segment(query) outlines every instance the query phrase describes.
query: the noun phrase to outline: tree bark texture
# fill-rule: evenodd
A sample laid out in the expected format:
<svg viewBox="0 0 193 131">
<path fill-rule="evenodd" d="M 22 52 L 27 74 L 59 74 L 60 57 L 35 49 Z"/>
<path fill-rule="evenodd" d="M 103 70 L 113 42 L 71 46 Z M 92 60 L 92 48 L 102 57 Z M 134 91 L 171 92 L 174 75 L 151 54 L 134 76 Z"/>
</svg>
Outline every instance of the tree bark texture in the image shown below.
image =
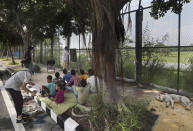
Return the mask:
<svg viewBox="0 0 193 131">
<path fill-rule="evenodd" d="M 7 48 L 7 53 L 6 60 L 8 60 L 9 54 L 9 52 Z"/>
<path fill-rule="evenodd" d="M 21 36 L 23 41 L 24 47 L 24 51 L 27 51 L 30 45 L 30 36 L 26 33 L 22 33 Z"/>
<path fill-rule="evenodd" d="M 12 60 L 12 64 L 16 64 L 15 63 L 14 57 L 11 50 L 11 48 L 8 44 L 8 50 L 11 56 Z"/>
<path fill-rule="evenodd" d="M 53 58 L 54 51 L 53 47 L 54 41 L 54 33 L 51 39 L 51 58 L 53 61 L 54 56 Z"/>
<path fill-rule="evenodd" d="M 43 56 L 43 45 L 41 41 L 40 46 L 40 63 L 43 63 L 43 58 L 42 60 Z"/>
<path fill-rule="evenodd" d="M 101 74 L 104 76 L 103 89 L 103 102 L 107 105 L 113 105 L 117 102 L 119 95 L 116 88 L 115 83 L 115 56 L 116 48 L 118 47 L 119 43 L 118 38 L 117 40 L 116 27 L 117 22 L 120 12 L 121 7 L 122 9 L 123 4 L 121 0 L 91 0 L 91 6 L 93 10 L 92 19 L 92 23 L 93 43 L 93 50 L 94 58 L 95 72 L 99 73 L 102 65 L 102 70 Z"/>
<path fill-rule="evenodd" d="M 69 49 L 70 48 L 71 38 L 69 35 L 67 38 L 66 45 Z"/>
</svg>

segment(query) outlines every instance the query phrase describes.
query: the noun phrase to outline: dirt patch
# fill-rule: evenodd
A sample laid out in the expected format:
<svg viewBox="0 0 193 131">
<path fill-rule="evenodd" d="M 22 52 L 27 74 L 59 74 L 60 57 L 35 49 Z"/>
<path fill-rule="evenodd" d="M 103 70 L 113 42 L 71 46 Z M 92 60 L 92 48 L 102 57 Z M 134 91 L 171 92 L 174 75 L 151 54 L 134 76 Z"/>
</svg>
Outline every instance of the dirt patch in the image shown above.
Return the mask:
<svg viewBox="0 0 193 131">
<path fill-rule="evenodd" d="M 189 131 L 193 130 L 193 108 L 191 108 L 191 111 L 189 111 L 185 110 L 185 107 L 180 104 L 175 104 L 173 109 L 170 107 L 166 108 L 165 104 L 164 102 L 160 102 L 154 99 L 154 100 L 151 101 L 149 108 L 150 110 L 154 110 L 154 112 L 160 116 L 159 121 L 158 119 L 157 123 L 154 128 L 154 131 Z"/>
<path fill-rule="evenodd" d="M 53 70 L 49 70 L 49 71 L 48 73 L 46 67 L 42 66 L 40 66 L 41 68 L 41 73 L 36 73 L 32 75 L 32 81 L 38 85 L 40 86 L 43 85 L 47 84 L 47 79 L 46 79 L 48 75 L 52 75 L 52 78 L 55 78 L 55 72 L 57 72 L 59 72 L 61 77 L 63 77 L 63 71 L 62 73 L 61 69 L 56 69 L 54 73 L 54 71 Z"/>
</svg>

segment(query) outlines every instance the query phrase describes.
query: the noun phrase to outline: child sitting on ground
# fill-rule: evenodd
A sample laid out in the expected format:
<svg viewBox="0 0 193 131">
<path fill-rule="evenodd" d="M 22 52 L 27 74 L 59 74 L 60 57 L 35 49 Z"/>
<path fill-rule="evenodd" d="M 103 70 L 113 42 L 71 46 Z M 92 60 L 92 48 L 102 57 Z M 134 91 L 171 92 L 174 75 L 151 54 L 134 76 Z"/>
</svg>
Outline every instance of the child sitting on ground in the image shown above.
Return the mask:
<svg viewBox="0 0 193 131">
<path fill-rule="evenodd" d="M 71 70 L 71 73 L 72 77 L 68 83 L 67 82 L 67 86 L 73 86 L 71 85 L 80 86 L 80 77 L 76 75 L 76 74 L 75 70 Z"/>
<path fill-rule="evenodd" d="M 56 97 L 51 99 L 57 103 L 55 104 L 59 104 L 63 102 L 64 100 L 64 91 L 62 90 L 63 84 L 61 81 L 58 81 L 56 84 L 56 91 L 57 89 Z"/>
<path fill-rule="evenodd" d="M 67 82 L 65 83 L 69 82 L 72 77 L 71 74 L 68 73 L 67 69 L 64 69 L 63 72 L 64 76 L 63 77 L 63 81 Z"/>
<path fill-rule="evenodd" d="M 89 69 L 88 72 L 89 77 L 88 77 L 87 81 L 88 87 L 90 91 L 90 93 L 95 93 L 96 91 L 96 86 L 97 84 L 99 88 L 99 81 L 98 77 L 94 75 L 94 71 L 91 69 Z"/>
<path fill-rule="evenodd" d="M 87 102 L 89 95 L 89 88 L 87 87 L 87 83 L 85 79 L 82 79 L 80 82 L 80 84 L 82 88 L 75 86 L 73 87 L 76 92 L 78 93 L 77 102 L 80 104 L 85 104 Z"/>
<path fill-rule="evenodd" d="M 42 86 L 42 95 L 43 97 L 48 96 L 50 98 L 55 96 L 56 94 L 56 86 L 53 82 L 52 84 L 52 77 L 53 76 L 49 75 L 48 74 L 47 79 L 48 84 L 46 86 Z"/>
<path fill-rule="evenodd" d="M 63 80 L 62 79 L 60 76 L 60 74 L 61 73 L 57 72 L 55 73 L 55 77 L 52 82 L 55 84 L 59 81 Z"/>
<path fill-rule="evenodd" d="M 80 73 L 81 73 L 80 79 L 84 79 L 87 80 L 88 76 L 89 75 L 85 74 L 84 70 L 80 69 Z"/>
</svg>

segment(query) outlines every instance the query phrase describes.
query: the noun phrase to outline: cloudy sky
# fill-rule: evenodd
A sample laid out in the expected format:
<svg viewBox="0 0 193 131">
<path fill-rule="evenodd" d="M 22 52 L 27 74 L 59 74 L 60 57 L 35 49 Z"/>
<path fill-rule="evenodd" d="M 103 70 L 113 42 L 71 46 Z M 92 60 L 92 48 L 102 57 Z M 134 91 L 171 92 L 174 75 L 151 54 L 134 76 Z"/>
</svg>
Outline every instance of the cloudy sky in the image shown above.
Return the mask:
<svg viewBox="0 0 193 131">
<path fill-rule="evenodd" d="M 171 46 L 177 46 L 178 42 L 178 15 L 175 14 L 170 12 L 170 10 L 165 16 L 165 17 L 158 19 L 160 20 L 155 20 L 149 15 L 149 11 L 151 10 L 147 9 L 149 10 L 144 10 L 143 24 L 143 28 L 144 30 L 145 26 L 148 26 L 151 36 L 155 39 L 160 39 L 166 34 L 168 34 L 169 37 L 167 42 L 164 43 Z M 181 16 L 181 45 L 191 45 L 189 44 L 193 43 L 193 1 L 192 1 L 188 4 L 184 5 L 183 10 Z M 132 24 L 132 28 L 127 33 L 131 39 L 135 41 L 135 13 L 131 13 Z M 71 48 L 79 48 L 79 37 L 74 35 L 73 35 L 71 39 Z M 138 0 L 133 0 L 131 4 L 131 10 L 134 10 L 138 8 Z M 142 0 L 142 3 L 143 7 L 146 7 L 150 5 L 150 1 L 152 0 Z M 124 23 L 126 30 L 127 28 L 127 16 L 126 14 Z M 60 42 L 63 44 L 65 44 L 65 40 L 63 40 L 62 37 Z M 81 42 L 81 49 L 83 46 L 82 41 L 82 37 L 80 40 Z M 89 36 L 87 34 L 87 43 L 88 41 Z M 133 43 L 133 45 L 131 44 L 133 47 L 134 45 Z"/>
</svg>

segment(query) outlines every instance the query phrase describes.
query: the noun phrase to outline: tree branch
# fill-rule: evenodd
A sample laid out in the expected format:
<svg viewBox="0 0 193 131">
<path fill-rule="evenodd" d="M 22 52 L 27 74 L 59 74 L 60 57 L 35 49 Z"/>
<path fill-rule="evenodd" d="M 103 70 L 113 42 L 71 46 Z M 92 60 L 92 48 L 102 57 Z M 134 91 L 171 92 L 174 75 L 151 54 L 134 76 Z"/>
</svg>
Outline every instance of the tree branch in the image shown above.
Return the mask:
<svg viewBox="0 0 193 131">
<path fill-rule="evenodd" d="M 20 21 L 19 17 L 17 13 L 15 13 L 16 19 L 16 23 L 18 24 L 16 24 L 18 32 L 20 33 L 18 34 L 24 35 L 24 31 L 20 22 Z"/>
<path fill-rule="evenodd" d="M 131 2 L 131 0 L 120 0 L 120 10 L 123 8 L 126 3 Z"/>
<path fill-rule="evenodd" d="M 139 4 L 138 9 L 140 9 L 141 5 L 141 1 L 143 0 L 139 0 Z"/>
</svg>

